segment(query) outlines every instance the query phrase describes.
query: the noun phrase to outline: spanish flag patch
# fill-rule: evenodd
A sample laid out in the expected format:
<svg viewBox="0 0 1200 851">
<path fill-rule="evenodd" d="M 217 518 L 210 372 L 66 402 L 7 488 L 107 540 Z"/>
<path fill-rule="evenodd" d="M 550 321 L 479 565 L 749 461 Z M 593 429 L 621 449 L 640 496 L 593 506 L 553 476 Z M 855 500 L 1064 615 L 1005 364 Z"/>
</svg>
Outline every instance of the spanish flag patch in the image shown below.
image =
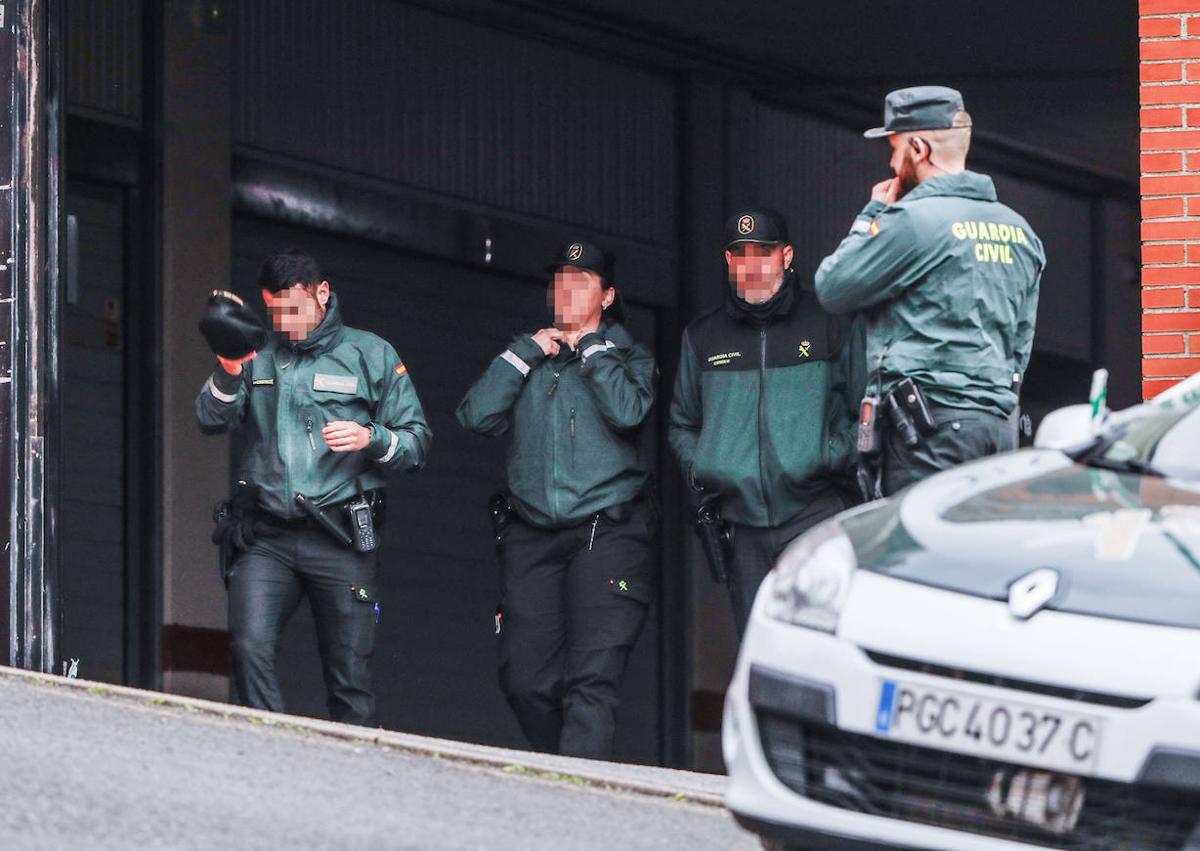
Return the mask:
<svg viewBox="0 0 1200 851">
<path fill-rule="evenodd" d="M 397 376 L 401 376 L 406 375 L 408 371 L 406 366 L 402 362 L 395 367 L 394 371 Z"/>
<path fill-rule="evenodd" d="M 872 222 L 869 228 L 869 233 L 873 236 L 877 235 L 880 231 L 880 227 L 877 221 L 872 221 Z"/>
</svg>

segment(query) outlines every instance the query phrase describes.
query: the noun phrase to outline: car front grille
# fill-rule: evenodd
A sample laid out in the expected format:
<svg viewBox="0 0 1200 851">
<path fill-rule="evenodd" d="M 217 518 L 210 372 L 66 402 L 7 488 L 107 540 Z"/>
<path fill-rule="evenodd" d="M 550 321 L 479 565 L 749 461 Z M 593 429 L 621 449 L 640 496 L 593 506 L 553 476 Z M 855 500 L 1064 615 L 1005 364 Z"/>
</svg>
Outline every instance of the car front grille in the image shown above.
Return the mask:
<svg viewBox="0 0 1200 851">
<path fill-rule="evenodd" d="M 1084 791 L 1083 806 L 1073 830 L 1058 834 L 1030 823 L 995 814 L 987 795 L 998 777 L 1029 770 L 1020 766 L 844 732 L 828 725 L 804 722 L 760 709 L 756 714 L 764 753 L 775 776 L 791 790 L 810 799 L 843 809 L 1072 851 L 1182 851 L 1190 836 L 1200 839 L 1200 794 L 1188 791 L 1081 778 Z"/>
<path fill-rule="evenodd" d="M 958 680 L 973 682 L 1014 690 L 1023 691 L 1082 702 L 1124 709 L 1140 708 L 1150 703 L 1150 699 L 1109 694 L 1100 692 L 1056 686 L 1024 680 L 928 663 L 894 656 L 863 648 L 867 656 L 876 663 L 884 666 Z"/>
</svg>

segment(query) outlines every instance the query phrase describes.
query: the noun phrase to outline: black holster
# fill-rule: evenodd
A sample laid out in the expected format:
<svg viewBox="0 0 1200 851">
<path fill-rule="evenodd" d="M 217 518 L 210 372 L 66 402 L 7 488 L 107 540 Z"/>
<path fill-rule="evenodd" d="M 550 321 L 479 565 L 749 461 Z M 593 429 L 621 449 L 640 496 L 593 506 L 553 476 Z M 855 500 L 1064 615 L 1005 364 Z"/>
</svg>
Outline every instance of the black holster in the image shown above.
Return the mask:
<svg viewBox="0 0 1200 851">
<path fill-rule="evenodd" d="M 214 530 L 210 539 L 219 547 L 219 562 L 222 581 L 227 586 L 234 562 L 241 551 L 253 541 L 254 527 L 259 516 L 257 507 L 258 487 L 239 480 L 230 499 L 217 501 L 214 505 L 213 512 Z"/>
<path fill-rule="evenodd" d="M 227 588 L 231 569 L 236 554 L 232 541 L 232 536 L 229 532 L 229 527 L 238 521 L 233 519 L 232 500 L 224 499 L 216 502 L 213 507 L 213 519 L 215 526 L 211 539 L 218 547 L 220 577 Z"/>
<path fill-rule="evenodd" d="M 694 527 L 702 545 L 713 581 L 720 584 L 728 584 L 732 559 L 732 538 L 730 529 L 720 513 L 716 500 L 701 500 L 697 509 Z"/>
<path fill-rule="evenodd" d="M 507 491 L 499 491 L 490 497 L 488 506 L 489 516 L 492 528 L 494 542 L 498 547 L 501 542 L 504 530 L 516 519 L 516 513 L 509 500 Z"/>
</svg>

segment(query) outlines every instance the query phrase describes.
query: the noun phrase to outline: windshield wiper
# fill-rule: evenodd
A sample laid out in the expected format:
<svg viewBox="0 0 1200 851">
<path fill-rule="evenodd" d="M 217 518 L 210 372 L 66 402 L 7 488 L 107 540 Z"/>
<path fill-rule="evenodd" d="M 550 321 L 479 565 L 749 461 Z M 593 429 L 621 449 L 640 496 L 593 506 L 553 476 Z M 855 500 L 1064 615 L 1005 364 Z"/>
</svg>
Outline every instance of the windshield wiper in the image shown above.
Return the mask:
<svg viewBox="0 0 1200 851">
<path fill-rule="evenodd" d="M 1127 428 L 1118 428 L 1095 436 L 1091 441 L 1065 453 L 1076 463 L 1095 468 L 1165 478 L 1166 473 L 1138 456 L 1120 459 L 1106 457 L 1106 453 L 1125 435 Z"/>
<path fill-rule="evenodd" d="M 1093 459 L 1103 455 L 1123 436 L 1125 429 L 1120 429 L 1098 434 L 1082 445 L 1063 451 L 1067 456 L 1078 463 L 1089 464 Z"/>
<path fill-rule="evenodd" d="M 1147 461 L 1136 457 L 1121 459 L 1114 459 L 1105 457 L 1101 454 L 1090 457 L 1076 458 L 1077 462 L 1090 467 L 1157 477 L 1165 478 L 1167 474 Z"/>
</svg>

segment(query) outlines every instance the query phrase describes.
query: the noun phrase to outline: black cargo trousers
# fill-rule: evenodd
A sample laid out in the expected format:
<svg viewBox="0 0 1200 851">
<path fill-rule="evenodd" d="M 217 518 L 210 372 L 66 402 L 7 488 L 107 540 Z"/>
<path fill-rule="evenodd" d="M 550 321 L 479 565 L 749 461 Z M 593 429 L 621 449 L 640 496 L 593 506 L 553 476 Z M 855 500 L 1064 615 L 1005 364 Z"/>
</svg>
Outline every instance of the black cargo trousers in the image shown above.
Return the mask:
<svg viewBox="0 0 1200 851">
<path fill-rule="evenodd" d="M 730 540 L 731 556 L 729 568 L 728 585 L 735 625 L 740 639 L 744 634 L 758 590 L 782 553 L 791 542 L 817 524 L 837 514 L 851 505 L 850 501 L 838 492 L 830 490 L 810 502 L 799 514 L 776 526 L 758 527 L 730 523 Z"/>
<path fill-rule="evenodd" d="M 368 726 L 375 725 L 375 703 L 369 666 L 374 650 L 379 611 L 376 584 L 379 550 L 362 554 L 339 543 L 323 530 L 295 523 L 295 527 L 273 527 L 258 535 L 254 543 L 233 562 L 228 585 L 228 620 L 232 648 L 231 703 L 280 712 L 285 711 L 276 669 L 278 646 L 286 624 L 304 597 L 308 598 L 316 627 L 329 713 L 331 720 Z"/>
<path fill-rule="evenodd" d="M 890 497 L 907 486 L 939 472 L 972 460 L 1016 449 L 1017 445 L 1014 426 L 1005 418 L 989 412 L 929 405 L 938 429 L 931 434 L 922 436 L 916 446 L 907 447 L 894 428 L 886 428 L 882 462 L 882 494 Z"/>
<path fill-rule="evenodd" d="M 505 528 L 498 546 L 501 566 L 501 601 L 497 611 L 500 685 L 530 745 L 538 751 L 601 759 L 612 758 L 620 684 L 631 650 L 640 633 L 657 586 L 657 565 L 654 552 L 657 518 L 647 499 L 630 504 L 630 516 L 616 521 L 602 512 L 576 527 L 546 530 L 515 519 Z"/>
</svg>

